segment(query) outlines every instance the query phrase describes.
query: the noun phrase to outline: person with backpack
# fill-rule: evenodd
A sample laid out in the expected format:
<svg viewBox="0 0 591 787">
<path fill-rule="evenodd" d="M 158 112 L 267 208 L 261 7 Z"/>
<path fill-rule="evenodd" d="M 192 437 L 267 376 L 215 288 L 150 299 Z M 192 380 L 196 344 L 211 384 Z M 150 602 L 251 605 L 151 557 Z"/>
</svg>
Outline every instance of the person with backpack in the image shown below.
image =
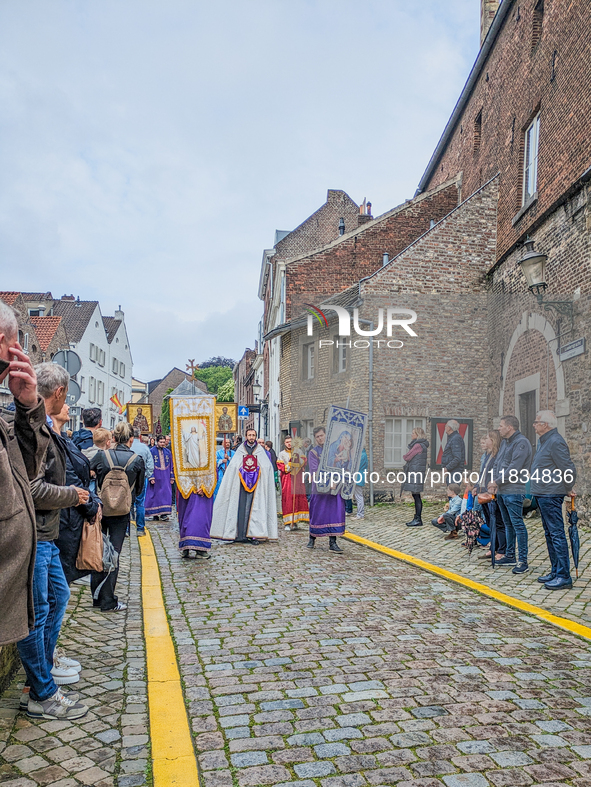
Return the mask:
<svg viewBox="0 0 591 787">
<path fill-rule="evenodd" d="M 134 437 L 131 425 L 126 422 L 119 422 L 113 432 L 115 448 L 98 452 L 91 461 L 91 469 L 96 472 L 97 486 L 103 506 L 102 531 L 108 535 L 116 552 L 120 555 L 130 521 L 130 513 L 134 497 L 143 493 L 145 482 L 145 466 L 143 458 L 131 450 Z M 125 610 L 127 605 L 118 601 L 115 590 L 118 573 L 118 568 L 108 574 L 101 572 L 93 572 L 91 579 L 91 588 L 93 595 L 102 582 L 97 599 L 93 599 L 93 606 L 100 607 L 102 612 L 119 611 Z"/>
</svg>

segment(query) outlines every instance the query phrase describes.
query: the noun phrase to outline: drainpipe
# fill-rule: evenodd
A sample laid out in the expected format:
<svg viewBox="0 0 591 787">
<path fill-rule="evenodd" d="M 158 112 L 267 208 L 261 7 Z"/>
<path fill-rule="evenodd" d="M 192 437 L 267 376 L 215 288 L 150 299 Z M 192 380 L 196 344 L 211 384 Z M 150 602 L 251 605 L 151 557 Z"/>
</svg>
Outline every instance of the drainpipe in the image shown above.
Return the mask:
<svg viewBox="0 0 591 787">
<path fill-rule="evenodd" d="M 373 483 L 371 479 L 373 472 L 374 465 L 373 460 L 373 356 L 374 350 L 373 339 L 370 340 L 369 355 L 368 388 L 368 447 L 369 483 L 369 503 L 370 507 L 374 507 L 374 490 Z M 359 319 L 358 322 L 368 326 L 370 331 L 374 331 L 374 322 L 371 320 Z"/>
</svg>

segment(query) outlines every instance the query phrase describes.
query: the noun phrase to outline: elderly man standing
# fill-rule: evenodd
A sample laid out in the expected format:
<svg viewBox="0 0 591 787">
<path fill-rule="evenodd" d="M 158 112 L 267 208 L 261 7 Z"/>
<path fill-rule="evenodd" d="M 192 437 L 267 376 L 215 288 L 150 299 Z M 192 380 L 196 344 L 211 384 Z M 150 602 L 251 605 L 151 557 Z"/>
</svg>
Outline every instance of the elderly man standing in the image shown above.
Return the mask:
<svg viewBox="0 0 591 787">
<path fill-rule="evenodd" d="M 571 457 L 567 443 L 557 430 L 557 419 L 553 411 L 543 410 L 538 412 L 533 425 L 539 439 L 537 449 L 531 467 L 531 492 L 536 498 L 542 519 L 551 566 L 550 573 L 538 578 L 538 582 L 543 583 L 546 589 L 553 590 L 572 588 L 567 540 L 565 533 L 563 513 L 563 504 L 565 496 L 574 497 L 573 489 L 576 478 L 576 469 Z"/>
<path fill-rule="evenodd" d="M 55 542 L 59 535 L 60 510 L 88 502 L 89 492 L 84 489 L 66 485 L 66 456 L 58 437 L 53 430 L 45 459 L 37 476 L 30 485 L 35 509 L 37 544 L 33 583 L 35 626 L 29 635 L 17 644 L 30 689 L 27 713 L 32 718 L 71 720 L 84 716 L 89 710 L 86 706 L 68 698 L 57 686 L 78 681 L 79 662 L 54 656 L 63 618 L 70 594 Z M 43 363 L 36 367 L 38 392 L 43 399 L 48 418 L 59 415 L 65 402 L 70 377 L 66 370 L 54 363 Z"/>
<path fill-rule="evenodd" d="M 454 483 L 461 483 L 463 474 L 465 467 L 465 444 L 463 439 L 459 432 L 459 421 L 452 419 L 446 423 L 445 429 L 445 433 L 448 437 L 446 445 L 441 457 L 441 464 L 445 472 L 449 473 L 451 477 L 448 479 L 444 478 L 445 484 Z M 454 479 L 454 474 L 461 474 Z"/>
<path fill-rule="evenodd" d="M 525 573 L 528 569 L 528 534 L 523 518 L 523 502 L 525 495 L 525 488 L 529 475 L 532 453 L 532 447 L 528 438 L 519 431 L 519 420 L 513 414 L 502 417 L 498 430 L 503 440 L 494 464 L 492 481 L 488 486 L 489 493 L 497 494 L 497 504 L 505 527 L 506 539 L 506 555 L 495 562 L 497 566 L 514 566 L 512 573 L 517 574 Z M 519 558 L 516 562 L 516 540 Z"/>
<path fill-rule="evenodd" d="M 8 386 L 14 397 L 15 408 L 14 421 L 12 425 L 0 417 L 0 583 L 0 647 L 25 638 L 34 625 L 33 596 L 32 592 L 36 542 L 34 506 L 30 491 L 30 481 L 38 475 L 50 440 L 43 402 L 37 395 L 36 376 L 30 361 L 17 342 L 18 330 L 16 315 L 11 308 L 0 300 L 0 383 L 8 376 Z"/>
</svg>

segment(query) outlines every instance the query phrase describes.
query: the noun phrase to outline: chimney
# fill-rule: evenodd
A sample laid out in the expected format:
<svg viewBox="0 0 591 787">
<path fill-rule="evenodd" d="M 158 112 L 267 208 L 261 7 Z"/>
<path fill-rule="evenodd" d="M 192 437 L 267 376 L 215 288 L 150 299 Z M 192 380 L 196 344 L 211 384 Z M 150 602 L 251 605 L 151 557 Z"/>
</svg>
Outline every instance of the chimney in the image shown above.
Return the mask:
<svg viewBox="0 0 591 787">
<path fill-rule="evenodd" d="M 114 318 L 118 320 L 123 321 L 124 319 L 124 313 L 121 309 L 121 305 L 120 304 L 118 308 L 114 313 Z"/>
<path fill-rule="evenodd" d="M 360 206 L 359 210 L 358 223 L 358 227 L 373 220 L 371 213 L 371 202 L 368 202 L 366 198 L 364 198 L 363 202 Z"/>
<path fill-rule="evenodd" d="M 484 41 L 495 16 L 501 1 L 502 0 L 480 0 L 481 4 L 481 16 L 480 39 L 481 48 Z"/>
</svg>

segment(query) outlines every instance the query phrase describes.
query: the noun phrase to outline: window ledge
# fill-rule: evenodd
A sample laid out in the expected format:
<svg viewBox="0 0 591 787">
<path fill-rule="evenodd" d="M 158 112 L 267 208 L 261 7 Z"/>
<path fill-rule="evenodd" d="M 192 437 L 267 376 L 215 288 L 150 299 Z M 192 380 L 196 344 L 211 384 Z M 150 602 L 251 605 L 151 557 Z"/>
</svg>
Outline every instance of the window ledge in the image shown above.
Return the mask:
<svg viewBox="0 0 591 787">
<path fill-rule="evenodd" d="M 538 192 L 536 191 L 529 200 L 528 200 L 514 217 L 512 220 L 512 225 L 515 226 L 521 219 L 528 210 L 537 202 L 538 198 Z"/>
</svg>

